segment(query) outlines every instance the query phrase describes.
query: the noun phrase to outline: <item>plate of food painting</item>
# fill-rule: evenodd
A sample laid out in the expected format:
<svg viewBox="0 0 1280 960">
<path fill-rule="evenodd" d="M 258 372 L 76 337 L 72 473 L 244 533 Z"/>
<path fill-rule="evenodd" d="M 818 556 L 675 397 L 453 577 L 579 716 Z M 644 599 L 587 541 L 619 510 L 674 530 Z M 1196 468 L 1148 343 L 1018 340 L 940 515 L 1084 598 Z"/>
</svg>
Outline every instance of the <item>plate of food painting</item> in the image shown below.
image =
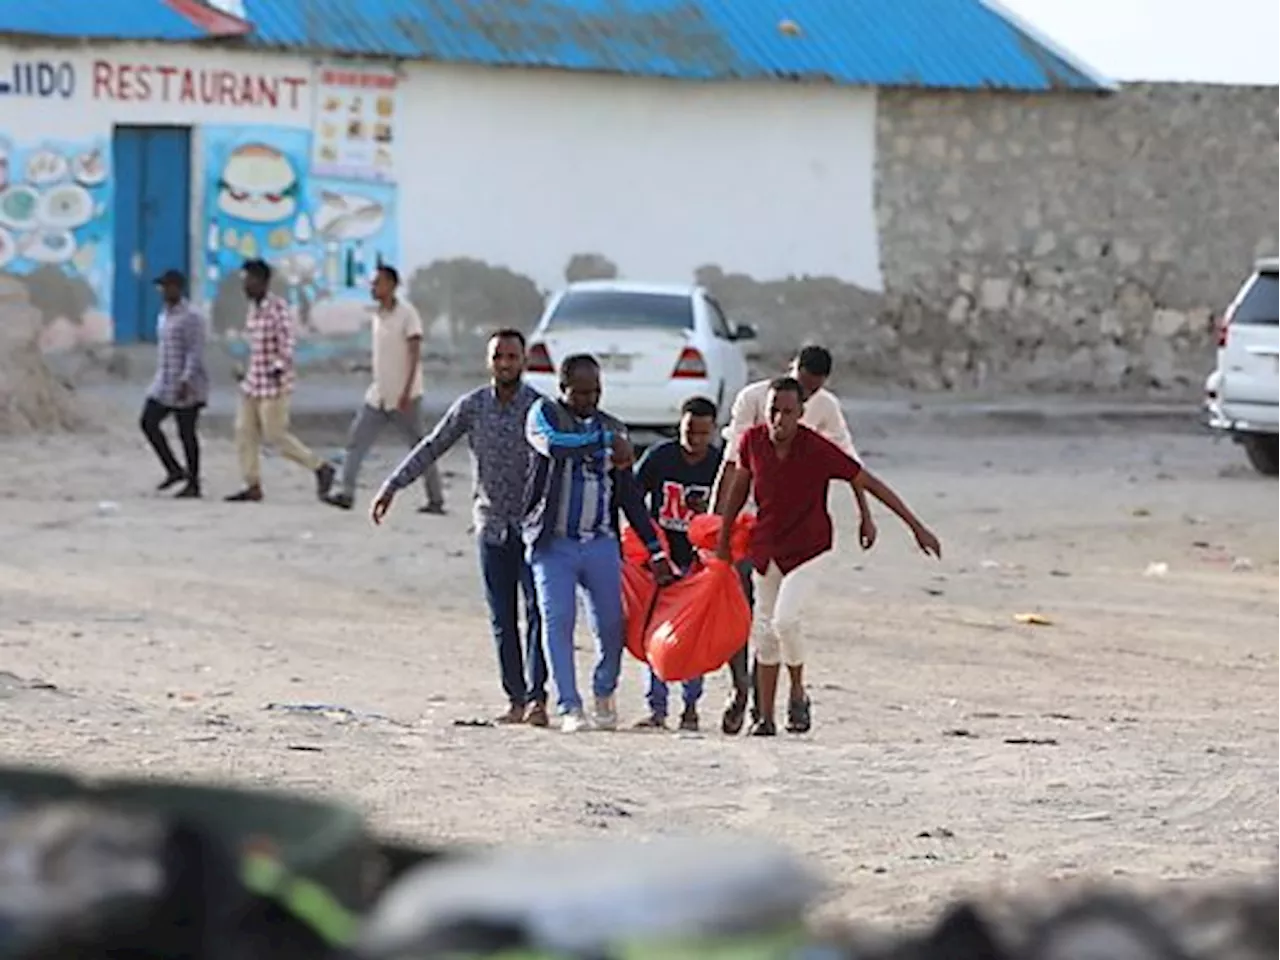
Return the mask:
<svg viewBox="0 0 1280 960">
<path fill-rule="evenodd" d="M 21 256 L 34 262 L 46 264 L 60 264 L 71 260 L 77 250 L 73 234 L 66 230 L 39 230 L 23 237 L 20 243 Z"/>
<path fill-rule="evenodd" d="M 69 165 L 67 159 L 60 154 L 48 149 L 44 149 L 36 152 L 28 157 L 26 165 L 26 180 L 33 185 L 42 186 L 59 182 L 67 177 L 69 173 Z"/>
<path fill-rule="evenodd" d="M 369 197 L 357 194 L 346 194 L 329 191 L 321 191 L 321 204 L 315 216 L 316 229 L 324 238 L 347 240 L 365 239 L 372 236 L 382 228 L 386 218 L 385 208 L 379 202 Z"/>
<path fill-rule="evenodd" d="M 19 231 L 31 228 L 36 225 L 41 202 L 39 192 L 28 184 L 11 184 L 0 193 L 0 225 Z"/>
<path fill-rule="evenodd" d="M 88 223 L 94 216 L 94 202 L 88 191 L 81 185 L 74 183 L 63 183 L 42 194 L 38 218 L 41 225 L 48 228 L 63 229 L 74 229 Z"/>
<path fill-rule="evenodd" d="M 90 187 L 101 185 L 107 179 L 107 161 L 103 150 L 99 148 L 94 148 L 77 155 L 72 162 L 72 174 L 74 179 L 83 186 Z"/>
</svg>

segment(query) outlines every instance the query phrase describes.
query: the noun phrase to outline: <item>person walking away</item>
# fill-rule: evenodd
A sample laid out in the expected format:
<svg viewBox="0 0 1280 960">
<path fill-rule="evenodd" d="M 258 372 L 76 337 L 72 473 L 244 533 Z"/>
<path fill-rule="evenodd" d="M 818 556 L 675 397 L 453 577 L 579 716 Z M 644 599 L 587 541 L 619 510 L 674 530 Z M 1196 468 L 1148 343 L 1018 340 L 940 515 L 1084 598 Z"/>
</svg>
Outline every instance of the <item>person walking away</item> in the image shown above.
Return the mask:
<svg viewBox="0 0 1280 960">
<path fill-rule="evenodd" d="M 532 573 L 525 557 L 521 528 L 524 492 L 530 453 L 525 436 L 527 413 L 542 396 L 522 379 L 525 363 L 525 338 L 518 330 L 507 329 L 494 332 L 487 344 L 490 383 L 458 398 L 429 435 L 422 439 L 382 484 L 372 503 L 370 513 L 374 525 L 382 523 L 397 494 L 436 466 L 438 459 L 463 437 L 468 439 L 472 461 L 474 525 L 481 572 L 504 693 L 509 707 L 497 720 L 504 724 L 524 722 L 541 728 L 548 725 L 546 698 L 547 665 L 543 654 L 541 621 Z M 519 599 L 523 593 L 526 627 L 523 649 L 519 629 Z"/>
<path fill-rule="evenodd" d="M 600 367 L 592 356 L 580 354 L 565 358 L 559 372 L 560 398 L 538 400 L 528 412 L 526 435 L 533 450 L 526 493 L 523 532 L 540 604 L 545 648 L 563 731 L 573 733 L 590 726 L 576 684 L 574 649 L 577 587 L 584 589 L 588 617 L 596 640 L 596 661 L 593 675 L 594 727 L 610 730 L 617 728 L 616 692 L 624 643 L 621 589 L 621 553 L 617 515 L 619 508 L 650 551 L 652 572 L 660 584 L 669 583 L 673 575 L 632 473 L 634 454 L 622 423 L 598 408 L 601 394 Z"/>
<path fill-rule="evenodd" d="M 672 563 L 680 572 L 688 572 L 695 559 L 695 552 L 686 534 L 692 517 L 707 511 L 711 490 L 721 462 L 721 448 L 713 443 L 716 431 L 717 407 L 710 399 L 693 396 L 682 405 L 678 439 L 666 440 L 649 448 L 635 467 L 636 477 L 652 518 L 665 533 Z M 669 698 L 668 685 L 649 667 L 647 698 L 649 715 L 636 724 L 637 729 L 665 729 Z M 683 707 L 678 729 L 695 732 L 699 728 L 698 703 L 704 690 L 704 678 L 696 677 L 682 683 Z"/>
<path fill-rule="evenodd" d="M 805 403 L 802 423 L 825 437 L 854 459 L 859 459 L 838 398 L 825 388 L 833 367 L 832 355 L 825 347 L 809 345 L 802 348 L 792 360 L 787 374 L 801 384 Z M 764 379 L 746 385 L 733 400 L 729 425 L 724 430 L 725 447 L 720 471 L 713 486 L 712 509 L 719 513 L 736 468 L 738 447 L 742 436 L 748 429 L 767 420 L 767 397 L 772 380 Z M 758 698 L 753 679 L 756 667 L 754 660 L 748 668 L 748 651 L 745 645 L 731 660 L 729 664 L 734 687 L 722 717 L 722 732 L 733 736 L 742 730 L 750 690 L 753 722 L 758 714 Z M 739 569 L 749 604 L 754 605 L 751 564 L 744 560 Z M 858 493 L 858 505 L 862 517 L 867 517 L 865 497 Z"/>
<path fill-rule="evenodd" d="M 263 499 L 261 476 L 261 447 L 264 443 L 273 447 L 284 457 L 305 467 L 315 475 L 317 495 L 322 500 L 327 497 L 335 478 L 334 468 L 308 448 L 289 431 L 290 400 L 294 382 L 294 337 L 292 310 L 283 298 L 270 292 L 271 268 L 264 260 L 247 260 L 242 267 L 244 291 L 249 301 L 245 329 L 249 344 L 249 362 L 240 383 L 241 391 L 235 427 L 236 446 L 244 487 L 225 499 L 230 502 L 257 502 Z"/>
<path fill-rule="evenodd" d="M 754 636 L 758 663 L 759 715 L 750 729 L 753 736 L 775 736 L 774 710 L 780 662 L 786 663 L 792 684 L 787 714 L 787 731 L 804 734 L 811 728 L 811 704 L 804 685 L 804 651 L 799 623 L 806 597 L 812 590 L 819 559 L 833 547 L 833 526 L 827 505 L 829 482 L 840 479 L 878 499 L 905 523 L 925 555 L 940 556 L 939 540 L 889 487 L 834 444 L 801 423 L 804 390 L 794 378 L 784 377 L 771 382 L 767 398 L 768 423 L 751 427 L 741 438 L 735 471 L 720 514 L 723 522 L 716 555 L 729 560 L 731 526 L 753 490 L 758 510 L 749 552 L 755 575 Z M 877 538 L 874 524 L 865 519 L 860 534 L 861 547 L 869 550 Z"/>
<path fill-rule="evenodd" d="M 164 491 L 182 482 L 175 498 L 199 498 L 201 494 L 198 419 L 208 400 L 209 381 L 204 358 L 206 330 L 204 317 L 194 309 L 186 295 L 186 278 L 179 270 L 169 269 L 156 279 L 163 301 L 157 323 L 158 343 L 158 361 L 155 375 L 146 397 L 139 426 L 167 473 L 157 490 Z M 176 422 L 185 460 L 185 469 L 179 465 L 161 428 L 163 421 L 172 414 Z"/>
<path fill-rule="evenodd" d="M 421 354 L 424 330 L 420 316 L 412 304 L 398 299 L 399 275 L 394 267 L 384 264 L 376 269 L 371 292 L 376 305 L 372 315 L 372 381 L 349 430 L 341 473 L 340 490 L 329 497 L 327 503 L 344 510 L 352 509 L 359 471 L 366 456 L 385 426 L 393 424 L 412 449 L 425 435 L 422 411 L 423 380 Z M 419 513 L 444 514 L 443 486 L 438 466 L 431 460 L 424 473 L 426 500 Z"/>
</svg>

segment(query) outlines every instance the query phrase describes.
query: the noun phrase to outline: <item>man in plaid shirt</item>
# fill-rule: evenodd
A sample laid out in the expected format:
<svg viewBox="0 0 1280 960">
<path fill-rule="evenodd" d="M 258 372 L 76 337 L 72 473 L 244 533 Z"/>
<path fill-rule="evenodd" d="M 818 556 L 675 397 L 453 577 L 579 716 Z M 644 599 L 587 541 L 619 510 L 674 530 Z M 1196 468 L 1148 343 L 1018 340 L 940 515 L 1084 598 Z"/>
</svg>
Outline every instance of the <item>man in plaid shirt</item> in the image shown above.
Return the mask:
<svg viewBox="0 0 1280 960">
<path fill-rule="evenodd" d="M 318 498 L 327 498 L 335 477 L 334 467 L 315 454 L 289 431 L 289 407 L 294 380 L 293 358 L 295 345 L 292 310 L 285 300 L 269 291 L 271 268 L 264 260 L 247 260 L 243 266 L 244 290 L 249 301 L 245 330 L 250 349 L 247 369 L 241 381 L 241 393 L 235 429 L 237 450 L 245 487 L 225 499 L 235 502 L 262 501 L 260 450 L 263 442 L 277 449 L 281 455 L 311 470 L 315 474 Z"/>
<path fill-rule="evenodd" d="M 181 272 L 171 269 L 155 280 L 162 294 L 163 306 L 157 323 L 158 359 L 156 374 L 148 391 L 140 420 L 140 427 L 166 471 L 166 478 L 157 488 L 163 491 L 179 483 L 185 484 L 177 493 L 178 498 L 200 498 L 198 422 L 200 412 L 207 403 L 209 383 L 204 361 L 205 321 L 186 298 L 186 278 Z M 186 463 L 185 470 L 177 462 L 160 425 L 171 414 L 175 417 Z"/>
</svg>

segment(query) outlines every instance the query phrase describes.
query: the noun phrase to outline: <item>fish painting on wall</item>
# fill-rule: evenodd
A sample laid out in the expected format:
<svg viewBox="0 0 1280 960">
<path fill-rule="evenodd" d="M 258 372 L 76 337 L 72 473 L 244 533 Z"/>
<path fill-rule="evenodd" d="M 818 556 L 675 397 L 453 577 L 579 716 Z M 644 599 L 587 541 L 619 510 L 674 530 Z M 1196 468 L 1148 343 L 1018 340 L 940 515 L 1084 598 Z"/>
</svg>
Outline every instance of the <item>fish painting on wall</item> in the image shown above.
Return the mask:
<svg viewBox="0 0 1280 960">
<path fill-rule="evenodd" d="M 263 127 L 224 127 L 203 129 L 208 172 L 204 232 L 205 294 L 212 307 L 215 330 L 227 331 L 242 327 L 245 308 L 238 270 L 245 259 L 262 258 L 274 267 L 273 287 L 293 303 L 304 331 L 348 334 L 364 324 L 373 273 L 380 262 L 394 262 L 398 252 L 398 226 L 395 216 L 396 191 L 393 185 L 352 183 L 310 177 L 311 132 Z"/>
<path fill-rule="evenodd" d="M 42 313 L 41 347 L 50 351 L 112 340 L 110 309 L 113 262 L 110 162 L 110 149 L 104 138 L 86 142 L 42 142 L 26 146 L 0 139 L 0 271 L 21 279 L 31 304 Z"/>
</svg>

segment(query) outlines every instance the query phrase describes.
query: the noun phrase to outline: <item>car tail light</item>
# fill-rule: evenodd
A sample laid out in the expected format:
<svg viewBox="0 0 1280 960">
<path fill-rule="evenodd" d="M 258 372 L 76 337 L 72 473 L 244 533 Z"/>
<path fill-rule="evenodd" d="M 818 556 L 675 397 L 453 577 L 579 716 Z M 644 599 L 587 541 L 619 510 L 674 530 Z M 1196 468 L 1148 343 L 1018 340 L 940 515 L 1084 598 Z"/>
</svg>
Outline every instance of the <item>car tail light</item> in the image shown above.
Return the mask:
<svg viewBox="0 0 1280 960">
<path fill-rule="evenodd" d="M 707 367 L 703 356 L 700 351 L 692 347 L 685 347 L 682 351 L 672 373 L 672 378 L 681 379 L 705 379 L 707 375 Z"/>
<path fill-rule="evenodd" d="M 1227 310 L 1222 316 L 1218 318 L 1215 325 L 1216 331 L 1216 342 L 1218 348 L 1226 348 L 1229 334 L 1229 326 L 1231 319 L 1231 311 Z"/>
<path fill-rule="evenodd" d="M 549 353 L 545 345 L 540 342 L 535 342 L 528 348 L 526 363 L 526 371 L 535 374 L 554 374 L 555 370 Z"/>
</svg>

